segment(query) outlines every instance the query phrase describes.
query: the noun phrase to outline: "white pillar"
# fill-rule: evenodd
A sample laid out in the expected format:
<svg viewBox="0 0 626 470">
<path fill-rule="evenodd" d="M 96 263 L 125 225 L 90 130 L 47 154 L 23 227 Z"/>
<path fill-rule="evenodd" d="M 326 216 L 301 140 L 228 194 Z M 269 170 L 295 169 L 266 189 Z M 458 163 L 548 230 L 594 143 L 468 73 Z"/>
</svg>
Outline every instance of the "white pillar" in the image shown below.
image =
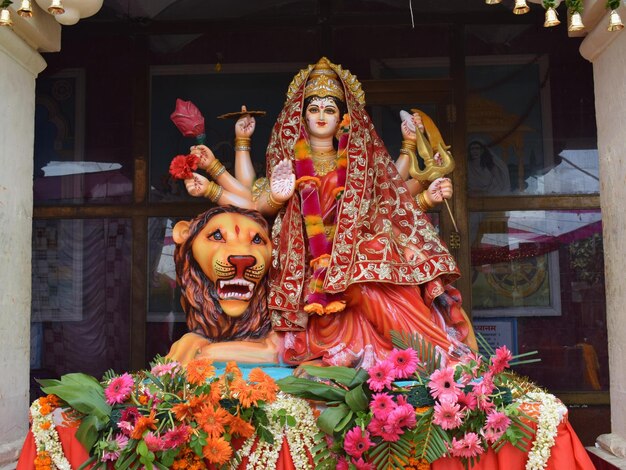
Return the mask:
<svg viewBox="0 0 626 470">
<path fill-rule="evenodd" d="M 0 27 L 0 241 L 0 338 L 2 349 L 0 356 L 0 469 L 13 468 L 28 428 L 31 289 L 31 246 L 33 191 L 33 170 L 35 79 L 46 65 L 37 48 L 48 49 L 60 43 L 60 27 L 52 19 L 53 24 L 47 19 L 48 15 L 38 10 L 40 18 L 28 23 L 18 18 L 14 29 L 7 27 Z"/>
<path fill-rule="evenodd" d="M 603 224 L 603 238 L 605 258 L 605 279 L 607 303 L 607 319 L 610 385 L 611 434 L 602 436 L 597 440 L 610 453 L 602 456 L 613 463 L 618 464 L 614 456 L 620 457 L 619 466 L 626 463 L 626 416 L 626 324 L 624 313 L 626 302 L 626 280 L 623 275 L 626 250 L 626 212 L 623 205 L 626 200 L 626 129 L 623 124 L 626 114 L 626 31 L 607 32 L 608 14 L 604 8 L 605 0 L 586 0 L 585 9 L 590 13 L 583 19 L 590 32 L 581 45 L 580 53 L 593 64 L 600 175 L 600 194 Z M 618 11 L 626 21 L 626 9 L 623 5 Z"/>
</svg>

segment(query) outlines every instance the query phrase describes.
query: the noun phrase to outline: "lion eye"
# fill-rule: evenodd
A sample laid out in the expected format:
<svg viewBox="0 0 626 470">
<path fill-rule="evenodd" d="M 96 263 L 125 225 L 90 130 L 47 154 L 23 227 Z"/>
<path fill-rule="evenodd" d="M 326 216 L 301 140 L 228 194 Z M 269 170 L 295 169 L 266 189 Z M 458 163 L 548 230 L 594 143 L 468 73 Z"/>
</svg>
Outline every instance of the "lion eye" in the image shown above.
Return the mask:
<svg viewBox="0 0 626 470">
<path fill-rule="evenodd" d="M 253 237 L 252 242 L 254 244 L 261 244 L 264 242 L 262 238 L 259 234 L 257 234 Z"/>
<path fill-rule="evenodd" d="M 224 239 L 222 234 L 220 230 L 218 229 L 209 236 L 209 239 L 212 239 L 217 241 L 221 241 Z"/>
</svg>

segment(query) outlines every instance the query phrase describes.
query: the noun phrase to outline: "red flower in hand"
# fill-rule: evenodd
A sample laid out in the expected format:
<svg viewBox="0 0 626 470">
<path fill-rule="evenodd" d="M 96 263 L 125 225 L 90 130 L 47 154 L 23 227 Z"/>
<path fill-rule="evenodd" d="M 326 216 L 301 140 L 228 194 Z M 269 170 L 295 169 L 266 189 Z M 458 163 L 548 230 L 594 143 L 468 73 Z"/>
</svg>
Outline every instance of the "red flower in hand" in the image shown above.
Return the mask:
<svg viewBox="0 0 626 470">
<path fill-rule="evenodd" d="M 177 179 L 190 179 L 193 177 L 192 172 L 198 168 L 199 158 L 198 156 L 192 154 L 188 155 L 179 155 L 175 157 L 172 161 L 170 165 L 169 171 L 172 176 Z"/>
<path fill-rule="evenodd" d="M 197 107 L 190 101 L 184 101 L 180 99 L 176 99 L 176 107 L 170 118 L 185 137 L 199 137 L 205 133 L 205 127 L 204 118 Z"/>
</svg>

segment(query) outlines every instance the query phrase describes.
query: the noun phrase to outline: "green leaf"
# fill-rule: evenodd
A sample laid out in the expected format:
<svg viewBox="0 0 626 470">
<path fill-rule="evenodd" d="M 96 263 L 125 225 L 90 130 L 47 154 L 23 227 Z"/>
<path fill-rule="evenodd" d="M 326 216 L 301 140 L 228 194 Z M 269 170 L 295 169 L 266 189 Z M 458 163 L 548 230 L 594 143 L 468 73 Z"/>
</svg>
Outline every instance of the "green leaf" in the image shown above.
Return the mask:
<svg viewBox="0 0 626 470">
<path fill-rule="evenodd" d="M 146 456 L 148 453 L 149 452 L 146 444 L 144 440 L 140 440 L 137 446 L 137 453 L 142 456 Z"/>
<path fill-rule="evenodd" d="M 76 439 L 83 445 L 86 450 L 90 451 L 98 439 L 99 435 L 97 427 L 98 427 L 98 421 L 97 417 L 93 416 L 86 416 L 82 421 L 76 433 Z"/>
<path fill-rule="evenodd" d="M 256 431 L 256 432 L 260 439 L 270 444 L 274 444 L 274 437 L 272 433 L 264 426 L 262 425 L 258 425 Z"/>
<path fill-rule="evenodd" d="M 146 370 L 145 372 L 144 370 L 145 375 L 159 388 L 162 390 L 165 390 L 165 388 L 163 384 L 160 379 L 159 379 L 150 372 Z"/>
<path fill-rule="evenodd" d="M 356 376 L 357 370 L 352 368 L 335 366 L 326 367 L 314 366 L 301 366 L 309 375 L 332 380 L 345 386 L 349 386 Z"/>
<path fill-rule="evenodd" d="M 97 456 L 93 455 L 89 458 L 89 459 L 84 462 L 81 465 L 77 470 L 84 470 L 97 460 Z"/>
<path fill-rule="evenodd" d="M 363 384 L 360 384 L 355 388 L 347 392 L 345 396 L 345 400 L 348 406 L 355 412 L 360 411 L 366 411 L 369 407 L 369 402 L 368 398 L 363 389 Z"/>
<path fill-rule="evenodd" d="M 330 407 L 323 411 L 319 417 L 317 421 L 318 427 L 324 432 L 329 435 L 332 435 L 334 431 L 336 426 L 340 423 L 343 418 L 351 412 L 350 408 L 346 404 L 341 404 L 334 407 Z"/>
<path fill-rule="evenodd" d="M 102 385 L 94 378 L 85 374 L 79 373 L 63 375 L 60 380 L 52 379 L 37 380 L 42 385 L 42 389 L 45 393 L 56 395 L 74 409 L 81 413 L 94 415 L 101 419 L 108 421 L 112 408 L 106 402 Z"/>
<path fill-rule="evenodd" d="M 339 401 L 344 402 L 346 391 L 337 387 L 324 384 L 310 380 L 289 376 L 276 382 L 283 392 L 303 398 L 308 399 L 319 400 L 328 402 L 331 401 Z"/>
<path fill-rule="evenodd" d="M 335 426 L 334 431 L 335 432 L 341 433 L 345 428 L 349 426 L 349 425 L 353 419 L 354 413 L 353 411 L 349 411 L 347 415 Z"/>
<path fill-rule="evenodd" d="M 294 427 L 297 425 L 297 421 L 295 417 L 288 415 L 286 418 L 287 425 L 290 427 Z"/>
</svg>

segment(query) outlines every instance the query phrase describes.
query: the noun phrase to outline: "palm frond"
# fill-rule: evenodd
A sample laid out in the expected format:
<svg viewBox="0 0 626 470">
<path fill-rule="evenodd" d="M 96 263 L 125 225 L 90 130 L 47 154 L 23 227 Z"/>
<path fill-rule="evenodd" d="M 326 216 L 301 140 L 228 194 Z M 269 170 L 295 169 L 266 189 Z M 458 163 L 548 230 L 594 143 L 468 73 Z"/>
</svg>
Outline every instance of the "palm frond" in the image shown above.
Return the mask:
<svg viewBox="0 0 626 470">
<path fill-rule="evenodd" d="M 432 418 L 433 410 L 431 409 L 421 416 L 414 433 L 415 456 L 419 459 L 426 459 L 430 464 L 448 453 L 446 444 L 450 442 L 450 439 L 446 432 L 437 425 L 432 422 Z"/>
</svg>

